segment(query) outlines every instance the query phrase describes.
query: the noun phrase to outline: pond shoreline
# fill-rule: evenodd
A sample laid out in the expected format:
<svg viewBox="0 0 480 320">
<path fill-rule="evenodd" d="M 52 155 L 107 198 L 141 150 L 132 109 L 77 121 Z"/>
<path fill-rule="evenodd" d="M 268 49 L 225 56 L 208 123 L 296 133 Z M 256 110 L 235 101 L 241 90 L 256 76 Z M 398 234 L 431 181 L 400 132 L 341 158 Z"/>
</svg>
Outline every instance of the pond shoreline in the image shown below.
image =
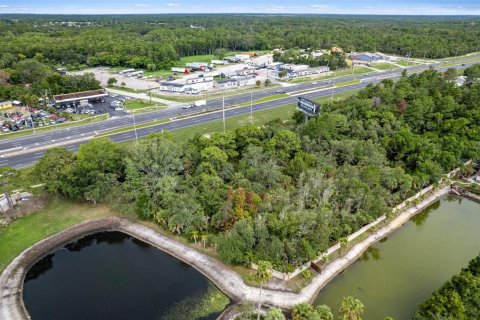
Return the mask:
<svg viewBox="0 0 480 320">
<path fill-rule="evenodd" d="M 10 263 L 0 276 L 0 318 L 7 320 L 18 320 L 31 319 L 25 307 L 22 294 L 24 278 L 29 268 L 41 258 L 67 243 L 91 234 L 102 231 L 120 231 L 145 242 L 167 253 L 192 266 L 213 282 L 216 286 L 233 300 L 239 302 L 253 302 L 258 301 L 260 289 L 246 285 L 240 275 L 216 259 L 203 254 L 188 246 L 165 236 L 143 225 L 118 218 L 112 217 L 89 221 L 76 225 L 43 240 L 26 249 Z M 305 287 L 298 293 L 280 291 L 269 289 L 262 289 L 262 303 L 288 309 L 301 302 L 312 302 L 316 297 L 319 291 L 335 277 L 356 260 L 372 245 L 400 227 L 415 215 L 450 192 L 450 187 L 442 187 L 431 194 L 418 204 L 407 209 L 401 213 L 386 225 L 380 228 L 365 239 L 351 247 L 346 254 L 334 260 L 325 267 L 319 275 L 315 276 L 310 284 Z"/>
</svg>

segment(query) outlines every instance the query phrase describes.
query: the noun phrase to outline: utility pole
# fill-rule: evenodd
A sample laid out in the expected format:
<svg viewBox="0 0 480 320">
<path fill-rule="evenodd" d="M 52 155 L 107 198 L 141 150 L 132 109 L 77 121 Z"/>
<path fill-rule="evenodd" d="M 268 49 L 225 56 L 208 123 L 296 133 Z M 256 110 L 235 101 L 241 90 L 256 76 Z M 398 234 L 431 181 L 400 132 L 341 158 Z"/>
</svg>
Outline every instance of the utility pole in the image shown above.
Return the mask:
<svg viewBox="0 0 480 320">
<path fill-rule="evenodd" d="M 132 113 L 132 117 L 134 126 L 135 138 L 137 144 L 138 142 L 138 137 L 137 133 L 136 124 L 134 116 L 134 113 Z"/>
<path fill-rule="evenodd" d="M 149 99 L 151 104 L 152 100 L 151 91 L 151 87 L 152 86 L 148 85 Z"/>
<path fill-rule="evenodd" d="M 223 93 L 222 104 L 222 110 L 223 126 L 223 131 L 225 134 L 226 129 L 225 120 L 225 98 Z"/>
<path fill-rule="evenodd" d="M 253 120 L 253 88 L 251 91 L 251 99 L 250 103 L 251 101 L 250 105 L 251 109 L 250 107 L 250 119 Z"/>
<path fill-rule="evenodd" d="M 32 126 L 34 133 L 35 135 L 36 132 L 35 127 L 33 121 L 32 115 L 30 115 L 30 118 Z"/>
</svg>

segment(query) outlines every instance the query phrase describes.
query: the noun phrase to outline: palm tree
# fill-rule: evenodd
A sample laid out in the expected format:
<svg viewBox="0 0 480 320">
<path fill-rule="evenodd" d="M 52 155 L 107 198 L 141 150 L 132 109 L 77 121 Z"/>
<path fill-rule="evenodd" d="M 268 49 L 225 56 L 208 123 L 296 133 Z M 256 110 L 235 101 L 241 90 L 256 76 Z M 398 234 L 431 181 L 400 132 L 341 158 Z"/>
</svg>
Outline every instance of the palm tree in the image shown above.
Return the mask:
<svg viewBox="0 0 480 320">
<path fill-rule="evenodd" d="M 362 302 L 354 297 L 348 296 L 349 297 L 344 297 L 341 303 L 341 306 L 339 311 L 340 319 L 345 320 L 361 320 L 361 315 L 363 314 L 364 310 L 364 306 Z"/>
<path fill-rule="evenodd" d="M 261 297 L 263 286 L 263 284 L 268 283 L 272 276 L 272 274 L 270 270 L 272 269 L 272 264 L 268 261 L 259 260 L 257 265 L 256 276 L 255 274 L 256 279 L 260 282 L 260 288 L 259 299 L 257 316 L 257 320 L 261 319 L 260 318 L 261 298 Z"/>
<path fill-rule="evenodd" d="M 208 235 L 204 233 L 202 234 L 201 235 L 201 240 L 203 243 L 204 249 L 206 246 L 206 242 L 208 238 Z"/>
<path fill-rule="evenodd" d="M 192 232 L 191 230 L 191 236 L 195 243 L 196 245 L 197 238 L 198 240 L 199 232 L 197 230 L 193 230 Z"/>
</svg>

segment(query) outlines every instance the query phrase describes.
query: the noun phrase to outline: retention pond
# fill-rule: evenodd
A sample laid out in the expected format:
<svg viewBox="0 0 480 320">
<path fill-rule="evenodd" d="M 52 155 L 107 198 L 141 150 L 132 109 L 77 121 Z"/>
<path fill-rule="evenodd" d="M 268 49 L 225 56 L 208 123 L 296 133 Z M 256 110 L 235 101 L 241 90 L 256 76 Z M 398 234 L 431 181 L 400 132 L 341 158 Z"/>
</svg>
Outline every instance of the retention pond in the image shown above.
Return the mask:
<svg viewBox="0 0 480 320">
<path fill-rule="evenodd" d="M 342 297 L 353 296 L 361 300 L 365 306 L 364 319 L 383 319 L 389 315 L 396 320 L 411 319 L 420 303 L 424 301 L 446 281 L 461 270 L 480 250 L 480 205 L 470 200 L 450 196 L 446 196 L 413 218 L 405 225 L 385 239 L 370 248 L 360 259 L 338 276 L 319 293 L 315 304 L 327 304 L 337 311 Z"/>
<path fill-rule="evenodd" d="M 23 294 L 25 305 L 33 320 L 79 319 L 153 319 L 215 319 L 230 302 L 207 278 L 190 266 L 147 244 L 120 232 L 102 232 L 84 238 L 67 245 L 42 259 L 31 268 L 26 276 Z"/>
</svg>

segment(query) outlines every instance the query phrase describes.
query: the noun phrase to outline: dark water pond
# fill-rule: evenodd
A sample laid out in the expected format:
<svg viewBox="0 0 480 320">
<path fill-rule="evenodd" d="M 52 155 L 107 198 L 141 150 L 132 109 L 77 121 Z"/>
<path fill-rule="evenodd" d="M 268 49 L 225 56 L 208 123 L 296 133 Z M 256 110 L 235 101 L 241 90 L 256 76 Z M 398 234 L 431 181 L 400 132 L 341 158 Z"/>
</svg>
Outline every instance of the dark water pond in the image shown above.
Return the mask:
<svg viewBox="0 0 480 320">
<path fill-rule="evenodd" d="M 33 320 L 44 320 L 67 319 L 71 320 L 136 319 L 146 320 L 151 319 L 215 319 L 230 302 L 207 278 L 190 266 L 147 244 L 120 232 L 102 232 L 71 243 L 47 256 L 32 267 L 27 274 L 24 285 L 24 298 L 25 304 Z"/>
</svg>

